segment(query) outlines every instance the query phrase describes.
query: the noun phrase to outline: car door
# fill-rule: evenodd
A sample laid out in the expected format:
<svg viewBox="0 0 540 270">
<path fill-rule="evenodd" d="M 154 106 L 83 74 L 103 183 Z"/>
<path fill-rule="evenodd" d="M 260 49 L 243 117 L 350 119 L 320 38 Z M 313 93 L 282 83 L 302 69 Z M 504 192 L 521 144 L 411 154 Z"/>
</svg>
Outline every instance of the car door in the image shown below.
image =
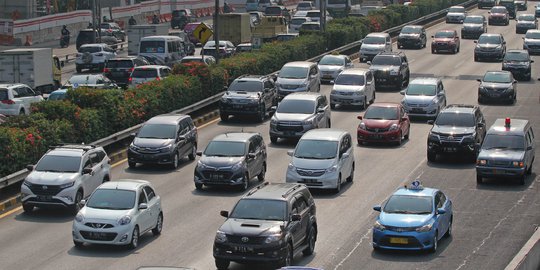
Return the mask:
<svg viewBox="0 0 540 270">
<path fill-rule="evenodd" d="M 92 159 L 92 168 L 94 172 L 94 176 L 93 174 L 92 179 L 93 186 L 92 190 L 94 190 L 100 185 L 104 182 L 105 175 L 104 160 L 105 156 L 103 152 L 99 151 L 97 151 L 92 153 L 88 156 Z"/>
<path fill-rule="evenodd" d="M 409 119 L 409 118 L 405 111 L 403 107 L 400 106 L 399 112 L 400 116 L 400 123 L 402 131 L 402 134 L 408 134 L 410 126 Z"/>
<path fill-rule="evenodd" d="M 365 90 L 366 95 L 369 95 L 370 99 L 367 100 L 375 100 L 375 83 L 373 77 L 373 75 L 371 71 L 367 71 L 366 73 L 366 77 Z"/>
<path fill-rule="evenodd" d="M 298 214 L 302 215 L 299 211 L 299 205 L 298 207 L 297 197 L 294 197 L 291 202 L 291 208 L 289 218 L 289 231 L 292 236 L 293 240 L 293 249 L 295 248 L 302 243 L 301 241 L 303 232 L 302 229 L 302 220 L 296 221 L 292 221 L 292 216 Z"/>
<path fill-rule="evenodd" d="M 409 77 L 410 73 L 410 69 L 408 64 L 408 60 L 406 56 L 404 54 L 400 57 L 401 59 L 401 67 L 403 76 L 403 80 L 407 80 Z"/>
<path fill-rule="evenodd" d="M 176 148 L 181 158 L 187 155 L 191 149 L 190 150 L 188 138 L 186 137 L 187 133 L 188 135 L 189 127 L 185 121 L 181 120 L 177 125 L 177 135 L 175 140 Z"/>
<path fill-rule="evenodd" d="M 448 201 L 445 195 L 440 191 L 437 192 L 438 200 L 437 209 L 441 208 L 445 210 L 445 214 L 439 214 L 440 218 L 439 225 L 439 235 L 444 235 L 448 229 L 451 215 L 451 208 L 450 201 Z"/>
<path fill-rule="evenodd" d="M 339 142 L 338 149 L 338 160 L 339 172 L 342 177 L 342 182 L 344 177 L 345 179 L 349 174 L 348 175 L 349 170 L 347 164 L 347 157 L 344 157 L 344 153 L 346 153 L 347 152 L 345 135 Z"/>
<path fill-rule="evenodd" d="M 446 103 L 446 97 L 445 93 L 444 86 L 441 81 L 440 83 L 439 81 L 437 89 L 437 97 L 439 105 L 439 111 L 443 109 L 445 107 Z"/>
<path fill-rule="evenodd" d="M 386 39 L 385 51 L 392 52 L 392 45 L 391 41 L 390 36 L 386 36 L 385 41 Z"/>
<path fill-rule="evenodd" d="M 150 228 L 151 228 L 152 223 L 151 212 L 149 207 L 149 205 L 147 209 L 139 209 L 139 206 L 144 203 L 148 205 L 148 201 L 145 193 L 142 187 L 141 187 L 137 190 L 138 196 L 138 202 L 137 206 L 138 210 L 138 215 L 137 222 L 140 227 L 140 231 L 141 233 L 148 230 Z"/>
<path fill-rule="evenodd" d="M 15 104 L 19 104 L 20 107 L 25 109 L 24 110 L 25 114 L 29 114 L 30 110 L 30 106 L 31 102 L 25 87 L 21 86 L 15 88 L 14 87 L 12 91 L 14 96 L 13 100 Z"/>
<path fill-rule="evenodd" d="M 82 164 L 83 164 L 81 172 L 81 183 L 83 190 L 83 197 L 86 198 L 91 195 L 91 194 L 95 189 L 93 181 L 93 175 L 96 173 L 92 171 L 91 173 L 86 174 L 82 173 L 82 170 L 87 169 L 92 169 L 93 167 L 92 160 L 89 155 L 84 155 L 83 157 Z"/>
<path fill-rule="evenodd" d="M 256 152 L 257 146 L 252 136 L 249 141 L 248 151 L 248 155 L 246 158 L 247 165 L 248 169 L 248 173 L 250 178 L 254 177 L 259 171 L 258 170 L 258 166 L 259 160 Z M 255 155 L 252 157 L 248 156 L 250 155 Z"/>
<path fill-rule="evenodd" d="M 153 228 L 156 226 L 158 217 L 160 212 L 161 212 L 161 207 L 159 198 L 151 187 L 147 185 L 143 187 L 143 189 L 146 194 L 147 199 L 148 203 L 148 207 L 150 218 L 151 218 L 149 228 Z"/>
<path fill-rule="evenodd" d="M 268 80 L 267 79 L 264 83 L 264 95 L 263 93 L 265 105 L 267 110 L 274 105 L 275 101 L 276 91 L 275 85 L 272 81 Z"/>
<path fill-rule="evenodd" d="M 532 164 L 534 160 L 534 153 L 535 149 L 534 144 L 534 136 L 531 128 L 529 128 L 525 135 L 526 146 L 525 151 L 525 159 L 526 169 L 530 168 L 533 164 Z"/>
<path fill-rule="evenodd" d="M 326 126 L 325 117 L 325 108 L 322 95 L 316 99 L 315 120 L 317 124 L 317 126 L 315 127 L 319 128 L 328 127 Z"/>
<path fill-rule="evenodd" d="M 344 162 L 345 168 L 343 171 L 343 178 L 349 177 L 352 173 L 354 160 L 354 153 L 352 149 L 352 139 L 350 135 L 346 134 L 344 138 L 343 144 L 344 142 L 343 150 L 344 148 L 343 153 L 348 155 L 348 157 L 344 158 Z"/>
</svg>

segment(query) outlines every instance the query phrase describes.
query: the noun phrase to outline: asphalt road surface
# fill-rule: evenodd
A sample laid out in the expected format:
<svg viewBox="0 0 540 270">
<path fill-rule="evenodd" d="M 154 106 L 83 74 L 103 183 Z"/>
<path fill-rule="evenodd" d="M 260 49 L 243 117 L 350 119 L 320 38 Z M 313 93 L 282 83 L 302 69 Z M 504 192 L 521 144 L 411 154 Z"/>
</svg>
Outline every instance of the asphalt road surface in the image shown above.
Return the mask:
<svg viewBox="0 0 540 270">
<path fill-rule="evenodd" d="M 381 145 L 355 146 L 356 170 L 354 183 L 345 185 L 339 195 L 313 191 L 316 202 L 319 233 L 314 256 L 295 257 L 294 264 L 336 269 L 503 269 L 532 234 L 536 226 L 540 223 L 539 160 L 535 162 L 532 175 L 528 176 L 524 186 L 500 180 L 487 181 L 484 185 L 476 186 L 474 164 L 448 159 L 436 164 L 426 161 L 426 144 L 429 125 L 422 120 L 413 122 L 410 139 L 398 147 Z M 135 269 L 140 266 L 157 265 L 193 267 L 197 269 L 215 269 L 212 248 L 215 232 L 225 219 L 219 216 L 219 210 L 230 210 L 243 193 L 236 191 L 218 189 L 194 190 L 193 172 L 196 162 L 185 159 L 177 170 L 146 166 L 131 170 L 124 161 L 113 168 L 113 179 L 143 179 L 151 181 L 161 198 L 164 210 L 164 227 L 162 235 L 156 238 L 149 233 L 140 238 L 140 247 L 131 252 L 122 248 L 95 245 L 80 249 L 74 248 L 71 236 L 72 216 L 54 211 L 38 211 L 29 216 L 19 211 L 0 219 L 0 260 L 2 269 Z M 418 178 L 427 186 L 442 189 L 454 202 L 454 218 L 453 237 L 441 240 L 436 254 L 412 252 L 374 252 L 371 246 L 371 229 L 377 214 L 371 207 L 381 203 L 399 187 Z M 477 104 L 477 80 L 486 70 L 501 70 L 501 63 L 473 63 L 473 40 L 461 40 L 461 50 L 457 55 L 445 54 L 431 55 L 429 47 L 421 50 L 404 50 L 409 59 L 412 77 L 433 76 L 442 77 L 448 98 L 448 104 L 457 103 Z M 268 164 L 267 181 L 283 183 L 289 158 L 285 152 L 295 146 L 294 141 L 286 141 L 276 145 L 270 144 L 268 135 L 269 121 L 255 124 L 248 119 L 231 120 L 227 123 L 215 121 L 199 129 L 199 149 L 203 149 L 211 138 L 224 132 L 245 130 L 261 132 L 268 144 Z M 540 57 L 534 56 L 533 81 L 518 83 L 517 103 L 513 105 L 481 105 L 488 127 L 498 118 L 507 117 L 529 119 L 537 135 L 536 142 L 540 148 L 540 124 L 539 85 L 536 76 L 540 70 Z M 348 109 L 332 111 L 332 127 L 346 130 L 355 135 L 360 110 Z M 522 48 L 522 35 L 515 35 L 515 21 L 511 21 L 510 26 L 489 26 L 489 32 L 504 33 L 508 49 Z M 397 91 L 377 92 L 376 102 L 400 102 L 401 96 Z M 442 23 L 428 29 L 428 36 L 441 29 L 460 29 L 461 25 L 447 25 Z M 233 263 L 229 269 L 259 269 Z M 321 92 L 329 94 L 331 85 L 323 85 Z M 470 13 L 487 15 L 487 10 L 475 10 Z M 534 4 L 530 3 L 528 13 L 534 12 Z M 250 187 L 257 185 L 254 179 Z M 367 64 L 356 64 L 363 68 Z"/>
</svg>

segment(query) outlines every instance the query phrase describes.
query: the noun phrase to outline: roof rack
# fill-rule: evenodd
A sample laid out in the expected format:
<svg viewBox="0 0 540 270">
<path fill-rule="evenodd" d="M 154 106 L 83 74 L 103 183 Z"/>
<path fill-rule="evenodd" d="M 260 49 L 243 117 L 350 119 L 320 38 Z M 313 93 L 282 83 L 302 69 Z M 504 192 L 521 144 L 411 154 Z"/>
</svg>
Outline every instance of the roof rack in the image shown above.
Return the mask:
<svg viewBox="0 0 540 270">
<path fill-rule="evenodd" d="M 303 187 L 302 186 L 302 184 L 296 184 L 296 185 L 285 192 L 282 196 L 284 198 L 288 197 L 290 194 L 291 193 L 299 188 Z"/>
<path fill-rule="evenodd" d="M 250 190 L 245 196 L 250 196 L 254 194 L 256 192 L 262 188 L 270 184 L 268 183 L 270 182 L 265 182 L 261 184 Z"/>
<path fill-rule="evenodd" d="M 67 149 L 80 149 L 85 151 L 87 151 L 95 148 L 99 146 L 90 144 L 89 145 L 73 143 L 59 143 L 61 144 L 49 146 L 49 149 L 56 149 L 60 148 Z"/>
<path fill-rule="evenodd" d="M 447 108 L 459 107 L 466 108 L 475 108 L 476 106 L 477 105 L 465 104 L 450 104 L 445 107 Z"/>
</svg>

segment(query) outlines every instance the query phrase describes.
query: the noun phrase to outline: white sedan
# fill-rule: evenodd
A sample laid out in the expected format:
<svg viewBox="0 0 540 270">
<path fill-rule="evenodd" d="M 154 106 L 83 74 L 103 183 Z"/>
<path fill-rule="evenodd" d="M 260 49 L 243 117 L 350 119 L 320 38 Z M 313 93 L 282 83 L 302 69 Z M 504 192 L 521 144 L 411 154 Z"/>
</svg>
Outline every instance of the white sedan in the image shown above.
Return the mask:
<svg viewBox="0 0 540 270">
<path fill-rule="evenodd" d="M 131 249 L 135 249 L 138 245 L 140 236 L 151 230 L 155 237 L 161 233 L 163 222 L 163 216 L 160 197 L 156 195 L 154 190 L 148 181 L 140 180 L 120 180 L 118 181 L 106 182 L 98 187 L 87 201 L 80 201 L 85 205 L 76 216 L 73 222 L 72 231 L 74 245 L 77 247 L 82 247 L 84 243 L 99 244 L 124 245 Z"/>
</svg>

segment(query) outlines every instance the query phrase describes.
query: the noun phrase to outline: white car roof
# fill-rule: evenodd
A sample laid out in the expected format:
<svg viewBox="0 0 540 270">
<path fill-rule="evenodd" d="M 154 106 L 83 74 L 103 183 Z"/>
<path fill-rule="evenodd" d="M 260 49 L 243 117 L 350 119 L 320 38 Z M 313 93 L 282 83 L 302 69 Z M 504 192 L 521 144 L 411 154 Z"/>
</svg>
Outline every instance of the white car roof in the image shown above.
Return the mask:
<svg viewBox="0 0 540 270">
<path fill-rule="evenodd" d="M 118 179 L 120 180 L 106 182 L 97 188 L 100 189 L 112 189 L 131 190 L 136 191 L 140 186 L 145 185 L 149 185 L 151 184 L 147 181 L 143 180 L 129 179 Z"/>
</svg>

